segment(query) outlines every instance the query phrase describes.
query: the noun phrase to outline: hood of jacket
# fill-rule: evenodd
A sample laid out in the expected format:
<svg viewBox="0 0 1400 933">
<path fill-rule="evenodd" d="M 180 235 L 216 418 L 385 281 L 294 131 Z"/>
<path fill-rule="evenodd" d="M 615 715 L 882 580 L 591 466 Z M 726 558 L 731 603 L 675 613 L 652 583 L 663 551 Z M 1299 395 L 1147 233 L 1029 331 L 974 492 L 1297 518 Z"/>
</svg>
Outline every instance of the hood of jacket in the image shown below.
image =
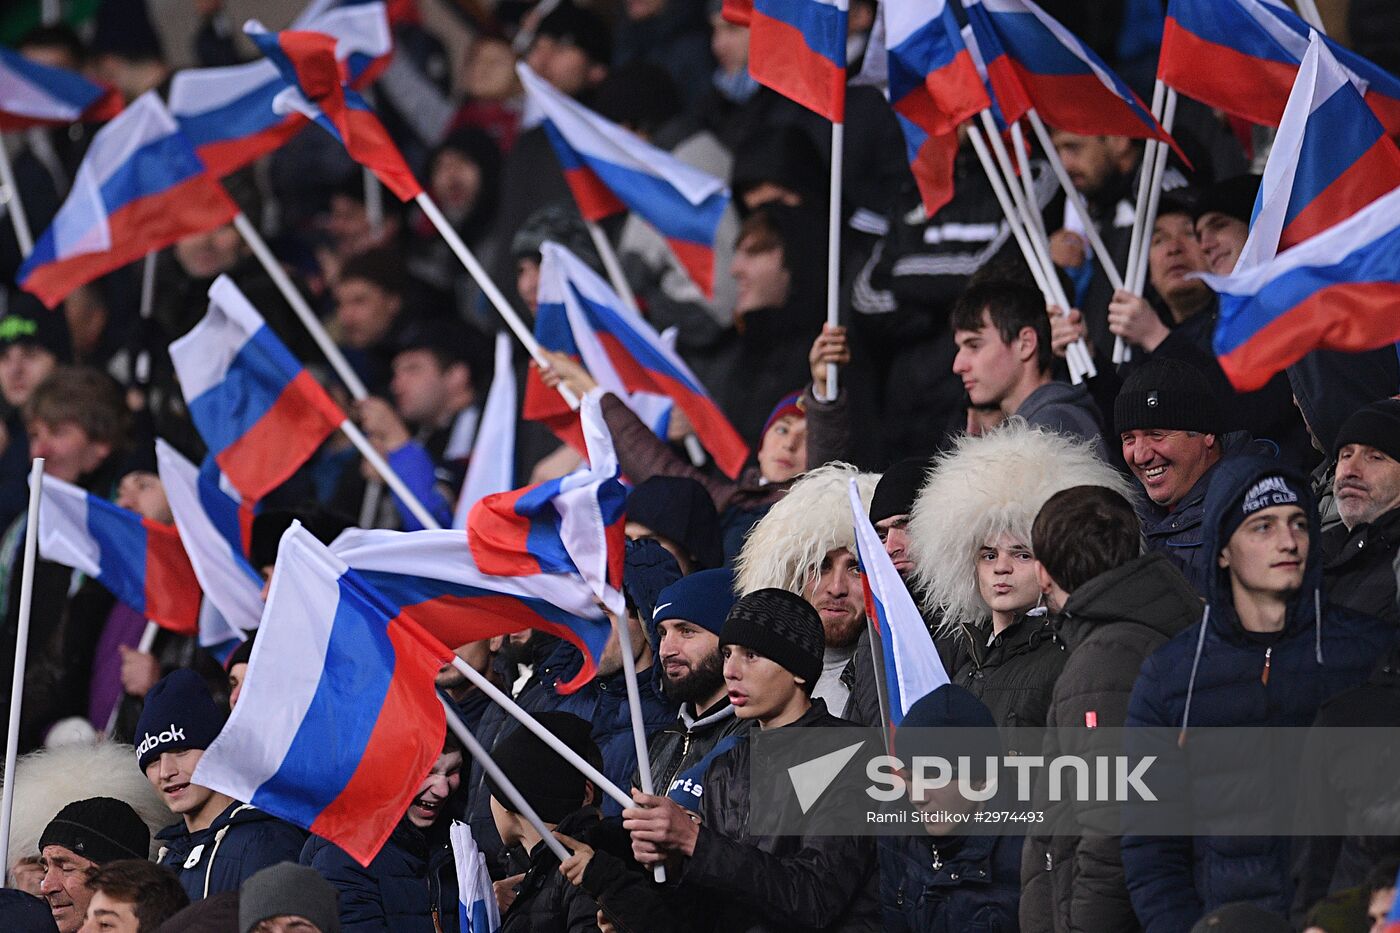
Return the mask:
<svg viewBox="0 0 1400 933">
<path fill-rule="evenodd" d="M 1234 509 L 1251 486 L 1267 476 L 1282 475 L 1306 493 L 1303 504 L 1309 524 L 1309 551 L 1305 566 L 1302 587 L 1289 599 L 1284 630 L 1286 638 L 1319 621 L 1324 560 L 1321 549 L 1319 517 L 1307 477 L 1277 460 L 1253 455 L 1223 459 L 1215 468 L 1204 502 L 1203 548 L 1214 560 L 1226 544 L 1223 527 L 1229 511 Z M 1228 570 L 1215 566 L 1208 582 L 1206 593 L 1210 627 L 1224 639 L 1238 643 L 1248 640 L 1235 609 Z"/>
<path fill-rule="evenodd" d="M 1093 631 L 1105 625 L 1125 622 L 1138 624 L 1171 638 L 1198 619 L 1203 607 L 1202 601 L 1170 559 L 1160 552 L 1152 552 L 1093 578 L 1070 595 L 1061 614 L 1059 633 L 1071 651 Z"/>
<path fill-rule="evenodd" d="M 1061 406 L 1079 408 L 1090 414 L 1096 422 L 1100 420 L 1100 413 L 1097 406 L 1094 402 L 1086 384 L 1075 385 L 1053 380 L 1033 391 L 1022 403 L 1016 411 L 1016 415 L 1030 421 L 1038 414 L 1050 408 Z"/>
</svg>

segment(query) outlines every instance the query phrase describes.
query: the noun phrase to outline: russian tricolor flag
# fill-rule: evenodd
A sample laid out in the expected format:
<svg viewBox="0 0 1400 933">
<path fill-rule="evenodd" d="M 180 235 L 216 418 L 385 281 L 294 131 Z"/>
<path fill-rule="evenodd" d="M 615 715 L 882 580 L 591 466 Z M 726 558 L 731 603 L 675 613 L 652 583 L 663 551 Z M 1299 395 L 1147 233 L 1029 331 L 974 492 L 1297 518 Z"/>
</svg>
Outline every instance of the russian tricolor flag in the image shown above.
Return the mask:
<svg viewBox="0 0 1400 933">
<path fill-rule="evenodd" d="M 454 820 L 449 830 L 458 882 L 459 904 L 459 933 L 496 933 L 500 927 L 500 916 L 491 878 L 486 866 L 485 857 L 480 851 L 467 825 Z"/>
<path fill-rule="evenodd" d="M 833 122 L 844 122 L 848 0 L 753 0 L 749 23 L 750 31 L 749 71 L 754 79 Z"/>
<path fill-rule="evenodd" d="M 1236 275 L 1352 216 L 1364 206 L 1400 186 L 1400 152 L 1321 38 L 1314 32 L 1287 105 L 1264 172 L 1249 235 L 1234 269 Z"/>
<path fill-rule="evenodd" d="M 887 722 L 891 728 L 899 726 L 911 705 L 940 686 L 950 682 L 927 628 L 904 583 L 900 578 L 871 523 L 857 483 L 853 479 L 850 484 L 850 497 L 859 564 L 864 588 L 867 617 L 874 627 L 881 663 L 878 675 L 883 684 L 882 701 L 887 700 Z"/>
<path fill-rule="evenodd" d="M 1239 391 L 1261 388 L 1272 376 L 1316 348 L 1357 352 L 1385 346 L 1400 341 L 1400 316 L 1395 309 L 1400 303 L 1400 191 L 1398 187 L 1345 221 L 1278 255 L 1271 261 L 1231 277 L 1201 276 L 1219 294 L 1220 306 L 1213 347 L 1224 371 Z"/>
<path fill-rule="evenodd" d="M 965 0 L 964 6 L 984 56 L 987 70 L 1007 120 L 1014 120 L 1024 111 L 1017 85 L 1047 123 L 1063 130 L 1086 135 L 1110 135 L 1157 139 L 1176 145 L 1133 91 L 1090 48 L 1030 0 Z"/>
<path fill-rule="evenodd" d="M 18 283 L 52 308 L 78 286 L 184 238 L 231 222 L 239 208 L 208 174 L 155 91 L 145 93 L 96 133 L 79 168 L 69 195 L 17 274 Z"/>
<path fill-rule="evenodd" d="M 412 200 L 423 190 L 385 129 L 366 101 L 345 83 L 350 79 L 348 67 L 336 57 L 337 39 L 323 33 L 291 30 L 273 34 L 254 20 L 245 25 L 245 32 L 275 66 L 285 86 L 274 98 L 274 109 L 286 113 L 297 112 L 312 119 L 342 142 L 350 156 L 372 171 L 380 181 L 404 201 Z"/>
<path fill-rule="evenodd" d="M 35 126 L 68 124 L 78 122 L 103 122 L 114 118 L 122 109 L 121 97 L 116 90 L 96 84 L 71 71 L 38 63 L 4 46 L 0 46 L 0 130 L 9 131 Z"/>
<path fill-rule="evenodd" d="M 1208 105 L 1261 125 L 1278 126 L 1307 47 L 1310 27 L 1291 10 L 1265 0 L 1169 0 L 1157 76 L 1169 86 Z M 1323 41 L 1359 87 L 1365 87 L 1364 97 L 1391 136 L 1400 134 L 1400 79 L 1324 36 Z"/>
<path fill-rule="evenodd" d="M 192 419 L 215 460 L 244 500 L 258 501 L 290 477 L 346 418 L 327 394 L 269 328 L 231 279 L 221 275 L 211 287 L 209 312 L 188 334 L 171 344 L 170 353 Z"/>
<path fill-rule="evenodd" d="M 493 377 L 483 408 L 476 434 L 484 443 L 474 444 L 454 515 L 452 528 L 465 529 L 469 509 L 484 496 L 510 490 L 514 484 L 517 408 L 517 391 L 513 359 L 514 342 L 510 333 L 502 329 L 496 334 Z"/>
<path fill-rule="evenodd" d="M 708 297 L 713 295 L 715 235 L 730 194 L 721 180 L 692 167 L 568 98 L 522 63 L 516 67 L 526 90 L 545 115 L 544 127 L 583 216 L 592 222 L 629 209 L 657 228 L 688 275 Z"/>
<path fill-rule="evenodd" d="M 169 93 L 169 109 L 211 173 L 221 178 L 279 147 L 304 126 L 307 119 L 301 114 L 274 110 L 274 99 L 287 87 L 275 65 L 267 59 L 236 66 L 181 70 L 172 77 Z M 355 88 L 365 87 L 382 71 L 393 55 L 392 37 L 382 2 L 335 8 L 311 17 L 299 17 L 293 28 L 327 34 L 336 39 L 335 56 L 345 62 L 348 83 Z"/>
<path fill-rule="evenodd" d="M 880 20 L 867 51 L 867 64 L 872 54 L 883 56 L 883 87 L 891 102 L 904 135 L 907 157 L 928 217 L 933 215 L 953 197 L 953 174 L 958 145 L 956 133 L 959 124 L 992 105 L 948 5 L 941 0 L 926 5 L 910 0 L 897 0 L 880 5 Z"/>
<path fill-rule="evenodd" d="M 609 369 L 620 382 L 620 388 L 634 397 L 629 403 L 636 410 L 639 403 L 655 408 L 643 395 L 667 397 L 685 413 L 701 443 L 728 476 L 737 477 L 750 453 L 740 436 L 680 357 L 642 317 L 624 306 L 605 280 L 561 245 L 546 242 L 543 247 L 539 289 L 541 307 L 549 300 L 562 304 L 574 342 L 584 362 L 605 390 L 617 391 L 604 384 L 599 372 Z"/>
<path fill-rule="evenodd" d="M 182 635 L 197 634 L 201 592 L 193 569 L 175 527 L 161 524 L 87 493 L 78 487 L 53 477 L 44 477 L 39 514 L 39 554 L 45 559 L 72 567 L 97 580 L 118 599 L 159 626 Z"/>
<path fill-rule="evenodd" d="M 436 673 L 453 655 L 295 522 L 282 538 L 270 588 L 266 618 L 253 649 L 241 697 L 226 725 L 202 757 L 191 780 L 300 826 L 336 844 L 365 866 L 374 858 L 410 805 L 421 781 L 441 751 L 445 733 L 445 713 L 433 686 Z"/>
<path fill-rule="evenodd" d="M 558 687 L 561 693 L 573 692 L 593 678 L 598 660 L 611 633 L 611 624 L 597 604 L 593 589 L 576 573 L 537 573 L 526 576 L 494 576 L 478 568 L 466 535 L 454 530 L 428 530 L 409 532 L 352 529 L 341 533 L 330 549 L 403 613 L 444 643 L 452 646 L 534 628 L 564 639 L 580 649 L 585 663 L 576 678 Z"/>
<path fill-rule="evenodd" d="M 157 438 L 156 447 L 158 470 L 178 530 L 200 586 L 227 622 L 239 631 L 258 628 L 263 608 L 261 576 L 246 559 L 244 547 L 236 546 L 226 534 L 231 531 L 242 541 L 239 501 L 217 485 L 218 470 L 211 476 L 199 470 L 164 441 Z"/>
<path fill-rule="evenodd" d="M 626 614 L 621 588 L 625 540 L 623 529 L 626 492 L 619 478 L 620 469 L 595 391 L 581 400 L 580 417 L 590 464 L 567 476 L 509 492 L 486 497 L 475 505 L 468 516 L 467 539 L 476 565 L 486 574 L 508 577 L 544 574 L 578 574 L 606 607 L 620 618 Z"/>
</svg>

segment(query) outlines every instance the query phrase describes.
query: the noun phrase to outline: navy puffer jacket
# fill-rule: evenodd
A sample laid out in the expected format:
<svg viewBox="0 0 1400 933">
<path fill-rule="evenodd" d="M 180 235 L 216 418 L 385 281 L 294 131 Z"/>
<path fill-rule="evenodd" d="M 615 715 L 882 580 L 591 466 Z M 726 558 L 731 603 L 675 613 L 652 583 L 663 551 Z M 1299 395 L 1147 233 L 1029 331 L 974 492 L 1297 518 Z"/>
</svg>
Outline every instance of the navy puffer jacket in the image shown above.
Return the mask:
<svg viewBox="0 0 1400 933">
<path fill-rule="evenodd" d="M 197 901 L 217 893 L 239 890 L 246 879 L 263 868 L 285 861 L 296 861 L 307 835 L 299 828 L 250 805 L 234 802 L 206 829 L 190 833 L 183 822 L 167 827 L 155 835 L 161 846 L 157 861 L 177 874 L 191 901 Z"/>
<path fill-rule="evenodd" d="M 301 852 L 300 863 L 314 868 L 338 890 L 341 930 L 345 933 L 453 933 L 458 930 L 458 894 L 454 864 L 444 818 L 427 833 L 403 818 L 370 866 L 364 868 L 347 853 L 322 837 L 310 836 Z"/>
<path fill-rule="evenodd" d="M 1303 504 L 1309 514 L 1311 542 L 1303 585 L 1290 601 L 1282 634 L 1272 638 L 1246 633 L 1235 611 L 1227 571 L 1217 568 L 1208 580 L 1205 617 L 1160 648 L 1144 662 L 1129 704 L 1127 725 L 1181 728 L 1188 743 L 1190 726 L 1309 726 L 1324 700 L 1365 681 L 1394 635 L 1382 621 L 1326 603 L 1321 591 L 1322 561 L 1316 510 L 1310 496 Z M 1148 933 L 1186 933 L 1203 914 L 1229 902 L 1246 900 L 1285 916 L 1289 905 L 1289 840 L 1279 837 L 1163 837 L 1124 835 L 1121 855 L 1133 908 Z M 1204 505 L 1202 554 L 1218 555 L 1223 547 L 1222 525 L 1228 510 L 1236 509 L 1250 487 L 1264 477 L 1283 473 L 1297 488 L 1308 489 L 1307 479 L 1274 460 L 1255 457 L 1227 458 L 1215 467 Z M 1197 772 L 1189 791 L 1192 799 L 1219 803 L 1224 794 L 1238 797 L 1230 806 L 1263 808 L 1270 802 L 1239 795 L 1240 782 Z"/>
<path fill-rule="evenodd" d="M 1020 862 L 1024 837 L 981 835 L 940 839 L 922 834 L 881 838 L 879 845 L 881 900 L 886 933 L 1015 933 L 1018 929 L 1018 903 L 1020 895 Z"/>
</svg>

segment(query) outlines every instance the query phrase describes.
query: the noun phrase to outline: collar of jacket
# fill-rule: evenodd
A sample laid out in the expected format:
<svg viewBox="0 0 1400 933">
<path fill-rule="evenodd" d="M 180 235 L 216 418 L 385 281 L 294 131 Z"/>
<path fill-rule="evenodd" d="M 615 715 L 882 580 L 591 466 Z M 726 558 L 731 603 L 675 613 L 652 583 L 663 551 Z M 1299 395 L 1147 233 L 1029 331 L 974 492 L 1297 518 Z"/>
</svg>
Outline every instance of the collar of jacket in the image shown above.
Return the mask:
<svg viewBox="0 0 1400 933">
<path fill-rule="evenodd" d="M 1335 539 L 1341 543 L 1324 565 L 1328 569 L 1340 566 L 1354 559 L 1372 554 L 1376 552 L 1394 552 L 1400 545 L 1400 506 L 1380 515 L 1374 522 L 1359 525 L 1349 530 L 1335 532 Z"/>
<path fill-rule="evenodd" d="M 726 695 L 716 703 L 701 713 L 699 717 L 692 716 L 688 709 L 689 704 L 685 703 L 681 704 L 679 712 L 680 721 L 684 732 L 688 733 L 703 729 L 734 716 L 736 712 Z"/>
<path fill-rule="evenodd" d="M 276 818 L 252 806 L 234 801 L 216 817 L 209 827 L 193 832 L 188 830 L 183 820 L 164 828 L 156 833 L 156 838 L 173 842 L 186 839 L 195 839 L 214 834 L 225 827 Z"/>
</svg>

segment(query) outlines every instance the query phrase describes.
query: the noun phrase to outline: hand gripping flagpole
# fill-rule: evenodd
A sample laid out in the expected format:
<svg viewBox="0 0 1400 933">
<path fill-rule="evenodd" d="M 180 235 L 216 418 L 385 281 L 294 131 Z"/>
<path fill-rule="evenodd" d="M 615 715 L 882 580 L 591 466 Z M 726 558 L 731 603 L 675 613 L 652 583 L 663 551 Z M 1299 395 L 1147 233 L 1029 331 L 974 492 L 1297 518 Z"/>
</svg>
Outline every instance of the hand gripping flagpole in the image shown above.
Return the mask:
<svg viewBox="0 0 1400 933">
<path fill-rule="evenodd" d="M 1125 290 L 1139 295 L 1141 286 L 1133 285 L 1138 279 L 1137 270 L 1140 259 L 1145 261 L 1144 240 L 1150 245 L 1150 222 L 1147 218 L 1153 180 L 1156 176 L 1155 165 L 1162 148 L 1157 140 L 1149 139 L 1145 145 L 1143 157 L 1139 172 L 1139 180 L 1133 225 L 1124 276 Z M 1159 78 L 1155 81 L 1151 109 L 1153 117 L 1158 120 L 1162 118 L 1167 89 L 1163 81 Z M 1131 348 L 1120 336 L 1115 339 L 1112 360 L 1116 365 L 1131 360 Z M 1156 208 L 1152 207 L 1154 216 Z"/>
<path fill-rule="evenodd" d="M 34 458 L 29 477 L 29 499 L 23 556 L 16 639 L 3 779 L 3 792 L 0 796 L 0 871 L 6 871 L 9 865 L 8 852 L 15 788 L 15 768 L 17 757 L 25 672 L 33 593 L 33 580 L 45 458 Z"/>
<path fill-rule="evenodd" d="M 549 369 L 549 362 L 532 333 L 523 323 L 492 280 L 428 194 L 422 191 L 415 197 L 415 201 L 430 220 L 508 326 L 542 369 Z M 557 389 L 572 409 L 577 410 L 579 402 L 574 393 L 561 383 Z"/>
<path fill-rule="evenodd" d="M 462 743 L 470 755 L 481 765 L 483 770 L 506 796 L 516 811 L 528 821 L 551 851 L 562 862 L 570 858 L 570 853 L 552 833 L 538 814 L 515 786 L 506 776 L 462 721 L 458 712 L 440 694 L 439 698 L 446 714 L 447 725 Z"/>
<path fill-rule="evenodd" d="M 833 328 L 839 326 L 839 278 L 841 238 L 841 206 L 843 189 L 844 137 L 844 122 L 833 121 L 831 135 L 831 170 L 829 198 L 827 289 L 827 324 Z M 827 363 L 824 401 L 835 401 L 839 391 L 838 377 L 839 367 L 834 363 Z"/>
<path fill-rule="evenodd" d="M 22 260 L 28 257 L 33 250 L 34 244 L 31 230 L 23 204 L 21 195 L 15 180 L 8 152 L 0 138 L 0 184 L 4 185 L 7 208 L 10 214 Z"/>
<path fill-rule="evenodd" d="M 288 303 L 301 321 L 355 401 L 361 401 L 369 396 L 365 386 L 343 355 L 250 220 L 241 210 L 234 218 L 234 225 Z M 346 419 L 339 427 L 378 474 L 425 528 L 438 530 L 441 526 L 351 420 Z M 371 488 L 366 488 L 366 498 L 373 494 Z"/>
</svg>

